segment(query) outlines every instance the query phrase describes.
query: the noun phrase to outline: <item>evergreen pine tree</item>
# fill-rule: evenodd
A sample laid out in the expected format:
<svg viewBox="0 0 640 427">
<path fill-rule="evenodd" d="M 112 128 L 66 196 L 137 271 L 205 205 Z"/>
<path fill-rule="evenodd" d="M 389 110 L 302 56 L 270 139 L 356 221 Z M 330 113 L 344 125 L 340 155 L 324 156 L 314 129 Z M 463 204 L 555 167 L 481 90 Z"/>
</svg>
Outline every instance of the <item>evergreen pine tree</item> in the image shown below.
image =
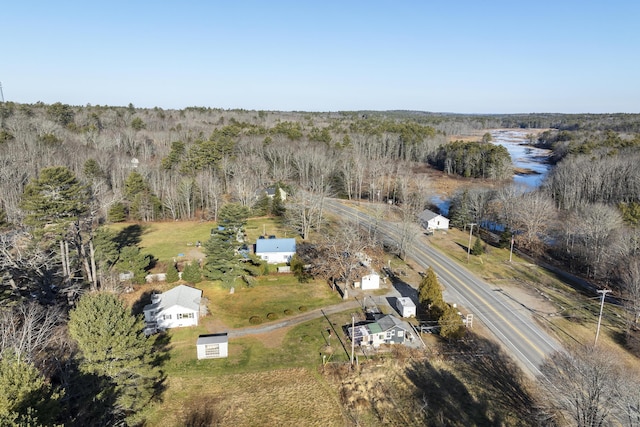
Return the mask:
<svg viewBox="0 0 640 427">
<path fill-rule="evenodd" d="M 113 410 L 126 416 L 133 416 L 150 402 L 156 386 L 162 377 L 159 370 L 153 363 L 152 341 L 143 334 L 144 322 L 141 317 L 134 317 L 117 296 L 107 293 L 90 293 L 83 296 L 71 312 L 68 325 L 70 336 L 76 341 L 81 352 L 79 366 L 81 371 L 103 381 L 100 392 L 94 399 L 96 405 L 110 402 L 107 406 L 113 405 Z"/>
<path fill-rule="evenodd" d="M 178 269 L 177 271 L 176 265 L 172 262 L 168 265 L 166 273 L 166 282 L 170 284 L 176 282 L 180 279 Z"/>
<path fill-rule="evenodd" d="M 283 201 L 281 192 L 282 192 L 280 185 L 276 185 L 275 193 L 273 198 L 271 202 L 271 214 L 277 217 L 282 217 L 286 214 L 286 209 Z"/>
<path fill-rule="evenodd" d="M 20 207 L 26 211 L 25 224 L 32 227 L 36 235 L 52 234 L 56 239 L 65 234 L 69 225 L 78 221 L 88 211 L 90 197 L 87 187 L 81 184 L 71 170 L 65 167 L 58 166 L 41 169 L 39 178 L 33 180 L 26 185 Z"/>
<path fill-rule="evenodd" d="M 457 310 L 452 306 L 448 304 L 445 304 L 442 314 L 438 320 L 438 324 L 440 327 L 440 336 L 447 339 L 460 339 L 466 331 L 462 319 Z"/>
<path fill-rule="evenodd" d="M 435 272 L 430 266 L 421 280 L 418 291 L 419 308 L 421 317 L 428 320 L 438 320 L 438 319 L 442 313 L 444 304 L 441 288 Z"/>
<path fill-rule="evenodd" d="M 127 215 L 127 211 L 125 205 L 120 202 L 116 202 L 109 208 L 107 216 L 109 221 L 114 223 L 118 222 L 122 222 L 126 220 Z"/>
<path fill-rule="evenodd" d="M 219 280 L 229 286 L 231 286 L 237 277 L 241 275 L 243 271 L 240 258 L 235 251 L 237 244 L 234 231 L 230 229 L 216 231 L 203 245 L 204 251 L 207 256 L 204 268 L 204 275 L 211 280 Z"/>
<path fill-rule="evenodd" d="M 449 208 L 450 222 L 451 226 L 461 229 L 472 222 L 472 214 L 469 202 L 469 197 L 468 190 L 465 189 L 463 192 L 454 196 L 450 209 Z"/>
<path fill-rule="evenodd" d="M 182 276 L 182 280 L 188 283 L 192 284 L 196 284 L 202 281 L 202 271 L 198 262 L 196 261 L 192 261 L 184 266 Z"/>
<path fill-rule="evenodd" d="M 475 256 L 483 255 L 484 249 L 482 241 L 480 237 L 476 237 L 476 239 L 472 248 L 471 249 L 471 254 Z"/>
<path fill-rule="evenodd" d="M 150 256 L 142 254 L 137 246 L 126 246 L 120 251 L 120 255 L 117 266 L 120 272 L 130 272 L 134 274 L 133 282 L 137 284 L 144 284 L 147 273 L 147 269 L 151 263 L 151 259 Z"/>
<path fill-rule="evenodd" d="M 252 207 L 253 213 L 256 216 L 265 216 L 271 214 L 271 202 L 269 198 L 266 193 L 263 193 Z"/>
<path fill-rule="evenodd" d="M 0 425 L 37 425 L 42 424 L 47 425 L 56 418 L 59 409 L 61 393 L 55 391 L 38 370 L 31 364 L 20 358 L 10 351 L 4 351 L 0 360 L 0 403 Z"/>
</svg>

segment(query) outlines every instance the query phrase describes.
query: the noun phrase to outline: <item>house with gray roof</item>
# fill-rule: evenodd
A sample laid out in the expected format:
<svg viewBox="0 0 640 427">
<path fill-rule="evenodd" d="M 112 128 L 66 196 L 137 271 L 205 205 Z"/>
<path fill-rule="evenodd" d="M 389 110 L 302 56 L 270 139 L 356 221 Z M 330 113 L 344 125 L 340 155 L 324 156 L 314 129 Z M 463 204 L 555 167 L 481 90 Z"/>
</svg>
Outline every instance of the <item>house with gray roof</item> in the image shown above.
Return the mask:
<svg viewBox="0 0 640 427">
<path fill-rule="evenodd" d="M 143 310 L 146 324 L 146 331 L 153 332 L 170 328 L 188 326 L 197 326 L 199 319 L 202 294 L 202 290 L 197 289 L 186 285 L 181 285 L 161 294 L 154 294 L 151 298 L 151 304 L 146 305 Z"/>
<path fill-rule="evenodd" d="M 356 345 L 377 347 L 382 344 L 402 344 L 407 340 L 411 339 L 411 328 L 409 324 L 391 315 L 386 315 L 375 321 L 358 325 L 348 328 L 348 336 L 353 340 Z"/>
<path fill-rule="evenodd" d="M 295 238 L 261 238 L 256 241 L 255 252 L 256 256 L 264 260 L 269 264 L 273 264 L 288 263 L 293 255 L 296 253 L 296 242 Z"/>
<path fill-rule="evenodd" d="M 445 230 L 449 228 L 449 219 L 428 209 L 426 209 L 418 215 L 418 220 L 422 227 L 428 230 Z"/>
</svg>

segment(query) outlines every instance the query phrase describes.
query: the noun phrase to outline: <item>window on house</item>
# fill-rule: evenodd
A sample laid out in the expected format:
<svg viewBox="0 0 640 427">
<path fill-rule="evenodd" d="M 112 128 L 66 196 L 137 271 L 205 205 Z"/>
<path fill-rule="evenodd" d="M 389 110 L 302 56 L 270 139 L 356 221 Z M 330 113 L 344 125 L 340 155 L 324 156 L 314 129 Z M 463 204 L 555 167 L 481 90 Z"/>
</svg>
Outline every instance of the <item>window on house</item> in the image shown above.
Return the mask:
<svg viewBox="0 0 640 427">
<path fill-rule="evenodd" d="M 390 331 L 386 332 L 386 339 L 391 339 L 392 336 Z"/>
<path fill-rule="evenodd" d="M 404 332 L 405 331 L 399 330 L 397 334 L 398 337 L 400 338 L 404 337 Z"/>
<path fill-rule="evenodd" d="M 220 353 L 219 344 L 207 344 L 209 345 L 205 345 L 205 356 L 208 357 L 219 357 Z"/>
<path fill-rule="evenodd" d="M 165 314 L 164 316 L 163 314 L 163 319 L 166 320 L 171 320 L 172 316 L 171 314 Z"/>
<path fill-rule="evenodd" d="M 179 313 L 177 318 L 179 319 L 183 319 L 194 318 L 194 314 L 192 313 Z"/>
</svg>

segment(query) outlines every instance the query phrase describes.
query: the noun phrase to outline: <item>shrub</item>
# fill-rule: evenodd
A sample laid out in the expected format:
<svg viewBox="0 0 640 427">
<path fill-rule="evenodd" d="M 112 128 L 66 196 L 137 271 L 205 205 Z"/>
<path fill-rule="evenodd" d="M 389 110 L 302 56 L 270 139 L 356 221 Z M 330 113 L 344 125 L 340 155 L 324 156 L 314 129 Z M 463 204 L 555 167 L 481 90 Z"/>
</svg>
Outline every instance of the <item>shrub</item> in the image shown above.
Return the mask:
<svg viewBox="0 0 640 427">
<path fill-rule="evenodd" d="M 249 318 L 249 323 L 253 325 L 257 325 L 261 323 L 262 323 L 262 318 L 259 316 L 253 316 Z"/>
<path fill-rule="evenodd" d="M 183 274 L 182 275 L 182 279 L 188 283 L 192 284 L 196 284 L 202 281 L 202 273 L 198 261 L 192 261 L 184 266 Z"/>
<path fill-rule="evenodd" d="M 275 313 L 273 312 L 269 312 L 271 313 L 268 313 L 266 317 L 267 317 L 268 320 L 277 320 L 279 316 Z"/>
<path fill-rule="evenodd" d="M 483 254 L 484 253 L 484 249 L 482 241 L 479 237 L 477 237 L 473 246 L 471 249 L 471 254 L 475 256 L 478 256 Z"/>
<path fill-rule="evenodd" d="M 284 312 L 284 314 L 288 316 L 292 314 L 292 310 L 289 309 L 285 309 Z"/>
<path fill-rule="evenodd" d="M 304 312 L 308 311 L 308 307 L 303 305 L 304 306 L 301 306 L 298 308 L 300 312 Z"/>
<path fill-rule="evenodd" d="M 178 281 L 179 279 L 179 274 L 175 264 L 174 263 L 170 263 L 166 271 L 166 282 L 169 283 L 174 283 Z"/>
</svg>

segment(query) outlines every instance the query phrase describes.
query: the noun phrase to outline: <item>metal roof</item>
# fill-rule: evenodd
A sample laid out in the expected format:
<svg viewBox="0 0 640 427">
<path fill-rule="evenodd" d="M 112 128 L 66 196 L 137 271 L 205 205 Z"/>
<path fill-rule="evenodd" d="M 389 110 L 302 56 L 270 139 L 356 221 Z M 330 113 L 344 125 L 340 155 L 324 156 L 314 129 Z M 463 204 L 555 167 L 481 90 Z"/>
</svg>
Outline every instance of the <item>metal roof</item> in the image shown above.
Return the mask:
<svg viewBox="0 0 640 427">
<path fill-rule="evenodd" d="M 256 254 L 265 253 L 296 253 L 296 242 L 295 238 L 273 238 L 271 239 L 258 239 L 256 243 Z"/>
<path fill-rule="evenodd" d="M 199 336 L 196 344 L 199 345 L 226 343 L 228 342 L 228 333 L 218 333 L 216 334 L 208 334 Z"/>
<path fill-rule="evenodd" d="M 430 210 L 426 209 L 425 210 L 421 212 L 418 216 L 420 220 L 426 221 L 430 221 L 430 220 L 442 215 L 440 215 Z"/>
<path fill-rule="evenodd" d="M 180 285 L 170 290 L 159 295 L 159 301 L 155 303 L 145 306 L 143 310 L 156 309 L 164 309 L 176 305 L 195 311 L 199 311 L 201 297 L 202 295 L 202 290 L 184 285 Z"/>
</svg>

